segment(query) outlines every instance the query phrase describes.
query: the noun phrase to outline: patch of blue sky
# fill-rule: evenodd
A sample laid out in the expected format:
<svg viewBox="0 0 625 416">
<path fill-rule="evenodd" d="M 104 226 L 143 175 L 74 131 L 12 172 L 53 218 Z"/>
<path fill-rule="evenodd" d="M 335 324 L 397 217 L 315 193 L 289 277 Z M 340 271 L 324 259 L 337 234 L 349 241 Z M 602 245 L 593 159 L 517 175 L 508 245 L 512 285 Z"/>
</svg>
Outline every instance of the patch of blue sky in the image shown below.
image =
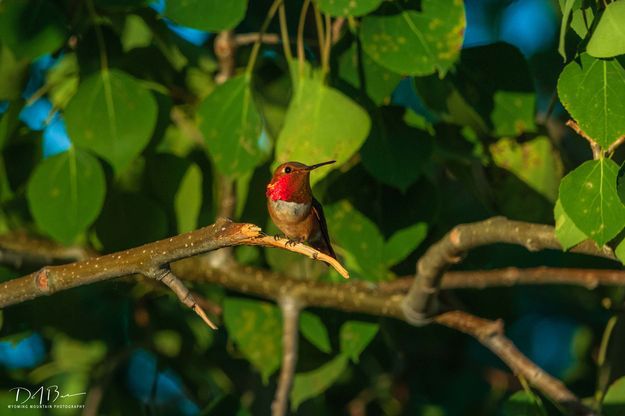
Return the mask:
<svg viewBox="0 0 625 416">
<path fill-rule="evenodd" d="M 44 361 L 46 354 L 45 344 L 42 337 L 37 332 L 15 343 L 8 341 L 0 341 L 0 364 L 8 369 L 28 369 L 36 367 Z"/>
</svg>

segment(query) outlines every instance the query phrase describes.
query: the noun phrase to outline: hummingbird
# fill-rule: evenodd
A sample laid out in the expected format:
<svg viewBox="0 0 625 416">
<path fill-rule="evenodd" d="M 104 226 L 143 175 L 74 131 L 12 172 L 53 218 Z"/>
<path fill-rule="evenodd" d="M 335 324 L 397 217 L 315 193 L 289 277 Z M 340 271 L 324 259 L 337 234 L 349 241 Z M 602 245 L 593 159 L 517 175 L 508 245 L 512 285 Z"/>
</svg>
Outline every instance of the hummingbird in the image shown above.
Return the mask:
<svg viewBox="0 0 625 416">
<path fill-rule="evenodd" d="M 335 253 L 330 242 L 327 225 L 322 206 L 314 197 L 312 193 L 309 180 L 311 171 L 318 168 L 336 162 L 333 160 L 309 166 L 298 162 L 290 162 L 284 163 L 277 167 L 266 189 L 268 211 L 274 223 L 285 235 L 288 239 L 294 242 L 307 242 L 315 249 L 336 259 Z"/>
</svg>

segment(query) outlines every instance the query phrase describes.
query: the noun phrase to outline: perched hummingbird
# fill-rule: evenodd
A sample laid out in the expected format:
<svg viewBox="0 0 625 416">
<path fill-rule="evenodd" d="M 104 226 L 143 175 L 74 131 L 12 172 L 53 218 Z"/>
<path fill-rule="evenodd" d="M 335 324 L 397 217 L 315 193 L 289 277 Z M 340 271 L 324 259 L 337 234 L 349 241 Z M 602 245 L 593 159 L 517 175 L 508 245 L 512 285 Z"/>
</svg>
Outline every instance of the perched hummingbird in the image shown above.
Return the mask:
<svg viewBox="0 0 625 416">
<path fill-rule="evenodd" d="M 297 242 L 307 241 L 312 247 L 336 259 L 336 256 L 330 242 L 325 218 L 321 204 L 313 197 L 309 180 L 311 171 L 322 166 L 334 163 L 336 161 L 329 161 L 310 166 L 297 162 L 287 162 L 277 167 L 270 182 L 265 190 L 268 201 L 268 211 L 275 225 L 291 240 Z"/>
</svg>

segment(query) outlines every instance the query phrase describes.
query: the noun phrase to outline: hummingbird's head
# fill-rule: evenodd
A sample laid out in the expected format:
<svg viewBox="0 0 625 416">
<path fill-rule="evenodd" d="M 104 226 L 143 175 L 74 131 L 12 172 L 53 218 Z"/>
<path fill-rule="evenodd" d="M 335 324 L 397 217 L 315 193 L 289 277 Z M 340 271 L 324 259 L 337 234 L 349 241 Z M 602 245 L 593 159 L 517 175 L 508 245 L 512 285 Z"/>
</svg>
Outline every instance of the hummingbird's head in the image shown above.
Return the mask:
<svg viewBox="0 0 625 416">
<path fill-rule="evenodd" d="M 306 202 L 311 196 L 311 192 L 309 180 L 310 172 L 319 167 L 329 164 L 335 163 L 335 161 L 329 161 L 309 166 L 298 162 L 290 162 L 284 163 L 277 167 L 270 182 L 267 186 L 266 195 L 273 200 L 279 200 L 299 202 Z"/>
</svg>

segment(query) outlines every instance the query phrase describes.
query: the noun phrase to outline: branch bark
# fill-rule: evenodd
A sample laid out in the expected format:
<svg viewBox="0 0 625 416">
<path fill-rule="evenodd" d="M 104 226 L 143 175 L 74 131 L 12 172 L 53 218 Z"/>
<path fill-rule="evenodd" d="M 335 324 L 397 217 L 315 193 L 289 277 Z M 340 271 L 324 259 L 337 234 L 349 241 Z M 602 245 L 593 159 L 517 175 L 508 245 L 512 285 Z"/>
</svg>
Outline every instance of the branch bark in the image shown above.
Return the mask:
<svg viewBox="0 0 625 416">
<path fill-rule="evenodd" d="M 415 325 L 422 325 L 427 323 L 431 317 L 439 311 L 439 306 L 436 301 L 443 274 L 448 267 L 460 261 L 465 252 L 481 246 L 497 243 L 504 243 L 524 246 L 530 251 L 536 251 L 546 249 L 557 249 L 561 250 L 561 246 L 557 240 L 552 226 L 514 221 L 501 217 L 495 217 L 484 221 L 468 224 L 458 225 L 436 243 L 432 245 L 418 261 L 415 279 L 402 305 L 406 318 Z M 617 260 L 610 247 L 597 247 L 594 242 L 586 240 L 569 251 Z"/>
<path fill-rule="evenodd" d="M 299 333 L 298 328 L 299 316 L 301 308 L 299 301 L 296 297 L 289 295 L 285 295 L 278 303 L 282 312 L 283 322 L 283 339 L 282 343 L 283 349 L 282 363 L 274 400 L 272 404 L 272 416 L 283 416 L 287 414 L 288 410 L 288 400 L 293 381 L 296 368 L 298 352 L 298 341 Z"/>
</svg>

